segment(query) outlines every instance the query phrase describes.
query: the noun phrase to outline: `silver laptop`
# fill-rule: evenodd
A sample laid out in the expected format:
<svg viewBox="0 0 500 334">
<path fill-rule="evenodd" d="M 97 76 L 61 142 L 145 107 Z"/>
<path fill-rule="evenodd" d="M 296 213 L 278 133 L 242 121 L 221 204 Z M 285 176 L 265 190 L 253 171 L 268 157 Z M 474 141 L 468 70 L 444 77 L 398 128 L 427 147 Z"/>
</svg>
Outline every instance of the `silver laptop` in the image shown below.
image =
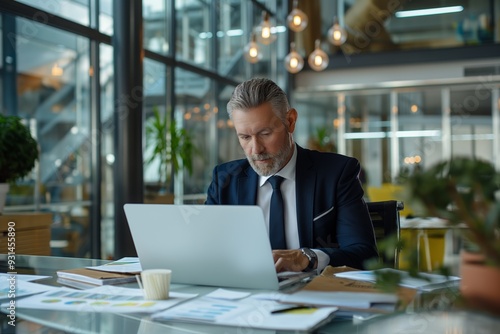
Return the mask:
<svg viewBox="0 0 500 334">
<path fill-rule="evenodd" d="M 169 205 L 147 204 L 125 204 L 124 209 L 138 255 L 143 269 L 163 268 L 172 269 L 172 283 L 176 283 L 253 289 L 275 290 L 296 282 L 309 274 L 286 276 L 287 279 L 280 281 L 276 273 L 269 239 L 262 210 L 257 206 L 213 205 Z"/>
</svg>

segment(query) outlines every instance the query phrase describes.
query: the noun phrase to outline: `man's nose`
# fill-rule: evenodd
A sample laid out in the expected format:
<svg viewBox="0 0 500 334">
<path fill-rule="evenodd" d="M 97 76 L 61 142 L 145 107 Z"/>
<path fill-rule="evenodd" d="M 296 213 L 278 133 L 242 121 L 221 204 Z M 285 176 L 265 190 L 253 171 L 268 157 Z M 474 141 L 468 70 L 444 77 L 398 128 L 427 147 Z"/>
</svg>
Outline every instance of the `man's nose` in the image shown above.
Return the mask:
<svg viewBox="0 0 500 334">
<path fill-rule="evenodd" d="M 264 147 L 260 141 L 257 137 L 253 137 L 252 140 L 252 148 L 253 154 L 260 154 L 264 151 Z"/>
</svg>

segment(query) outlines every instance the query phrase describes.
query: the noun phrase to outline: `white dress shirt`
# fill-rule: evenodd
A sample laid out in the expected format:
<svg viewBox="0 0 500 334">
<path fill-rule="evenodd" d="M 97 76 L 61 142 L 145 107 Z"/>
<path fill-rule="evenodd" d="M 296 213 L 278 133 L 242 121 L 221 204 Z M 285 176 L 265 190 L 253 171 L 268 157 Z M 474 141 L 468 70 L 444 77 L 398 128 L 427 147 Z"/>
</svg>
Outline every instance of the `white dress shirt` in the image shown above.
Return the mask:
<svg viewBox="0 0 500 334">
<path fill-rule="evenodd" d="M 284 178 L 281 184 L 281 190 L 284 204 L 285 232 L 286 244 L 288 249 L 300 249 L 298 230 L 296 204 L 296 189 L 295 184 L 297 152 L 296 146 L 294 144 L 294 152 L 289 162 L 279 171 L 275 174 Z M 259 176 L 259 186 L 257 198 L 257 205 L 263 209 L 267 228 L 269 234 L 270 205 L 272 193 L 273 192 L 271 184 L 267 180 L 272 176 Z M 318 273 L 329 264 L 329 256 L 320 250 L 312 249 L 318 255 Z"/>
</svg>

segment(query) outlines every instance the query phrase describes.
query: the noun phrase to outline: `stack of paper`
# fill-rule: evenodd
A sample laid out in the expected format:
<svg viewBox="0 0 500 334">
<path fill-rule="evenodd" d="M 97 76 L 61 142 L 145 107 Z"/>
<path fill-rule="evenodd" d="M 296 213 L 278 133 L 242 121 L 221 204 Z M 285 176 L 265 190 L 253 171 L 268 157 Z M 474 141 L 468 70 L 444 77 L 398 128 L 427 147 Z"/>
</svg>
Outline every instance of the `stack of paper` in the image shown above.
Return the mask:
<svg viewBox="0 0 500 334">
<path fill-rule="evenodd" d="M 357 316 L 370 317 L 375 314 L 380 314 L 389 313 L 407 306 L 414 298 L 417 290 L 401 287 L 394 293 L 388 294 L 378 289 L 374 283 L 366 281 L 362 281 L 339 277 L 335 275 L 339 273 L 357 271 L 356 269 L 347 267 L 337 267 L 327 266 L 320 275 L 316 277 L 310 282 L 299 292 L 285 296 L 278 300 L 289 303 L 300 303 L 308 305 L 327 305 L 339 307 L 339 311 L 335 313 L 337 317 L 350 317 Z"/>
<path fill-rule="evenodd" d="M 210 298 L 199 298 L 159 313 L 155 314 L 151 317 L 155 320 L 166 321 L 178 321 L 209 324 L 247 328 L 299 331 L 309 331 L 323 324 L 331 319 L 337 309 L 336 307 L 310 308 L 295 308 L 288 310 L 290 306 L 285 305 L 272 301 L 259 300 L 250 298 L 245 299 L 237 302 L 225 300 L 218 300 Z"/>
<path fill-rule="evenodd" d="M 56 271 L 59 279 L 58 282 L 63 284 L 66 282 L 61 279 L 79 281 L 95 285 L 102 285 L 119 284 L 128 283 L 136 281 L 135 274 L 126 274 L 105 272 L 91 269 L 83 268 L 75 268 L 77 269 L 72 269 Z"/>
<path fill-rule="evenodd" d="M 303 305 L 322 306 L 335 306 L 340 308 L 351 309 L 367 310 L 369 309 L 382 311 L 393 311 L 398 301 L 398 297 L 394 294 L 365 292 L 319 291 L 302 290 L 291 294 L 282 296 L 279 301 L 283 303 L 290 303 Z"/>
<path fill-rule="evenodd" d="M 402 278 L 400 285 L 406 287 L 423 291 L 430 291 L 441 288 L 448 287 L 454 287 L 458 285 L 460 281 L 460 278 L 455 276 L 448 276 L 426 273 L 419 273 L 420 278 L 411 277 L 407 272 L 389 268 L 381 269 L 375 271 L 351 271 L 339 273 L 335 273 L 335 277 L 344 278 L 360 281 L 376 282 L 376 272 L 392 272 L 400 274 Z"/>
<path fill-rule="evenodd" d="M 134 282 L 136 281 L 135 275 L 141 272 L 141 266 L 138 257 L 126 257 L 119 260 L 108 263 L 104 265 L 62 270 L 57 271 L 58 279 L 59 283 L 79 288 L 90 288 L 88 284 L 97 285 L 101 285 L 120 284 Z M 85 285 L 80 286 L 75 282 L 81 282 Z"/>
</svg>

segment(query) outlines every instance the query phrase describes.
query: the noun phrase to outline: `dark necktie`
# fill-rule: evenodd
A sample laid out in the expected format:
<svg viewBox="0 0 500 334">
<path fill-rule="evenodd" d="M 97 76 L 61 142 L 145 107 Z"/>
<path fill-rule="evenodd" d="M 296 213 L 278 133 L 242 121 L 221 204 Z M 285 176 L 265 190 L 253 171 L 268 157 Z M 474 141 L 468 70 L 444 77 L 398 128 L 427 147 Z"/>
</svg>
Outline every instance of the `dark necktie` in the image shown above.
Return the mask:
<svg viewBox="0 0 500 334">
<path fill-rule="evenodd" d="M 286 249 L 285 229 L 284 220 L 284 209 L 283 200 L 280 188 L 281 182 L 285 179 L 280 176 L 274 175 L 268 179 L 269 183 L 271 184 L 273 189 L 273 193 L 271 198 L 270 213 L 270 237 L 271 245 L 272 249 Z"/>
</svg>

